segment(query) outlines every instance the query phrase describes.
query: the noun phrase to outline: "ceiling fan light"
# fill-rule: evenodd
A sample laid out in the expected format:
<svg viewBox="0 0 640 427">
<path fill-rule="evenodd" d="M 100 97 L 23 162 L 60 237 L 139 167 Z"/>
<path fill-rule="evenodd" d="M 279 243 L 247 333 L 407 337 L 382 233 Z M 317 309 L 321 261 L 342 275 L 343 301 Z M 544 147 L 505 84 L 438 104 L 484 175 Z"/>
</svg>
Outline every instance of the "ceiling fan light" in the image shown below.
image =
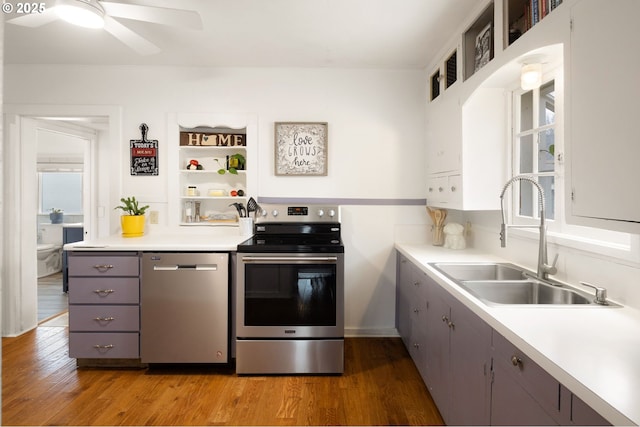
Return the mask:
<svg viewBox="0 0 640 427">
<path fill-rule="evenodd" d="M 69 23 L 87 28 L 104 28 L 104 12 L 97 3 L 95 6 L 91 3 L 80 0 L 72 3 L 68 2 L 64 2 L 56 6 L 56 11 L 61 18 Z"/>
</svg>

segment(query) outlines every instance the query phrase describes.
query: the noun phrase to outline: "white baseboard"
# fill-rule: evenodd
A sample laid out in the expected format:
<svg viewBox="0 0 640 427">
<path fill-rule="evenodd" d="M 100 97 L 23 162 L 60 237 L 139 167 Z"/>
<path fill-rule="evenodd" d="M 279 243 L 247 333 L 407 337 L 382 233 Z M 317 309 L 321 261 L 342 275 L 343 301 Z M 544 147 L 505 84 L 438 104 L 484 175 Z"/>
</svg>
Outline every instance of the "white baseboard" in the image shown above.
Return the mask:
<svg viewBox="0 0 640 427">
<path fill-rule="evenodd" d="M 349 328 L 345 328 L 345 337 L 399 337 L 399 335 L 396 328 L 380 329 Z"/>
</svg>

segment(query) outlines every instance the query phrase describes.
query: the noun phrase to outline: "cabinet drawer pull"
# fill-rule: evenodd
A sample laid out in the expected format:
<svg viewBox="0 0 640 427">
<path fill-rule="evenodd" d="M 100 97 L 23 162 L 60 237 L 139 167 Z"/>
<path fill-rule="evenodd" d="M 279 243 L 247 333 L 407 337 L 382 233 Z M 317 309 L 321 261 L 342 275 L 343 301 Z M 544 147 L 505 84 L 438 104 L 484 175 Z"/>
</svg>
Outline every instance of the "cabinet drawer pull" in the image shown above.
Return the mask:
<svg viewBox="0 0 640 427">
<path fill-rule="evenodd" d="M 105 272 L 115 267 L 113 266 L 115 265 L 107 264 L 97 264 L 99 265 L 94 265 L 93 268 L 100 272 Z"/>
<path fill-rule="evenodd" d="M 115 318 L 110 316 L 111 317 L 98 317 L 94 318 L 95 321 L 102 322 L 109 322 L 115 320 Z"/>
<path fill-rule="evenodd" d="M 522 362 L 523 362 L 521 358 L 515 355 L 514 354 L 511 358 L 511 361 L 512 365 L 518 367 L 518 366 L 522 366 Z"/>
<path fill-rule="evenodd" d="M 439 192 L 443 192 L 444 190 L 444 188 L 443 187 L 439 187 L 438 190 Z"/>
<path fill-rule="evenodd" d="M 417 314 L 421 311 L 420 310 L 416 308 L 417 309 L 415 309 L 412 311 Z"/>
<path fill-rule="evenodd" d="M 116 292 L 112 289 L 99 289 L 92 291 L 100 296 L 105 296 L 107 295 Z"/>
<path fill-rule="evenodd" d="M 456 191 L 456 187 L 455 186 L 451 186 L 451 192 L 455 192 Z"/>
<path fill-rule="evenodd" d="M 94 345 L 93 347 L 96 349 L 101 350 L 105 350 L 113 348 L 114 346 L 113 344 L 109 344 L 107 345 Z"/>
</svg>

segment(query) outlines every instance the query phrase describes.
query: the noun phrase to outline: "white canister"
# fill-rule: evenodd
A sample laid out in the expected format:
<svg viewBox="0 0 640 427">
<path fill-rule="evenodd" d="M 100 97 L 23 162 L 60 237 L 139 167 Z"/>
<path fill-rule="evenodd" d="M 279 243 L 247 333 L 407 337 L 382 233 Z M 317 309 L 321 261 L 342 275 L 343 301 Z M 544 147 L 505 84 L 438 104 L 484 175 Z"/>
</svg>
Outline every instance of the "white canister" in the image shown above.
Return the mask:
<svg viewBox="0 0 640 427">
<path fill-rule="evenodd" d="M 253 235 L 254 231 L 253 228 L 253 218 L 247 217 L 242 217 L 240 218 L 239 219 L 239 223 L 240 235 L 245 236 L 249 236 Z"/>
<path fill-rule="evenodd" d="M 444 247 L 447 248 L 460 250 L 461 249 L 465 249 L 466 245 L 464 234 L 464 226 L 460 224 L 454 223 L 450 223 L 444 226 Z"/>
</svg>

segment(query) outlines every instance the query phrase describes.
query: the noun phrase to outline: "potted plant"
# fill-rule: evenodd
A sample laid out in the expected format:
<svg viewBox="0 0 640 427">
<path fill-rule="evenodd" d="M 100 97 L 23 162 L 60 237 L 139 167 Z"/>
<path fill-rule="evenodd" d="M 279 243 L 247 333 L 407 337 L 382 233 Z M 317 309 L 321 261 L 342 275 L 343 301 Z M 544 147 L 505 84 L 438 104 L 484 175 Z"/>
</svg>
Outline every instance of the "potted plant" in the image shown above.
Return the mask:
<svg viewBox="0 0 640 427">
<path fill-rule="evenodd" d="M 218 174 L 224 175 L 228 169 L 228 173 L 237 175 L 239 170 L 244 170 L 246 161 L 244 156 L 239 153 L 227 156 L 227 161 L 226 170 L 223 166 L 218 170 Z M 219 159 L 214 159 L 219 165 L 220 165 Z"/>
<path fill-rule="evenodd" d="M 60 209 L 55 208 L 51 208 L 51 211 L 49 215 L 50 220 L 52 224 L 61 224 L 63 221 L 63 211 Z"/>
<path fill-rule="evenodd" d="M 147 205 L 140 207 L 135 197 L 129 197 L 125 198 L 121 198 L 120 200 L 122 204 L 113 209 L 119 209 L 124 212 L 121 217 L 122 237 L 138 237 L 144 234 L 145 217 L 144 215 L 149 206 Z"/>
</svg>

